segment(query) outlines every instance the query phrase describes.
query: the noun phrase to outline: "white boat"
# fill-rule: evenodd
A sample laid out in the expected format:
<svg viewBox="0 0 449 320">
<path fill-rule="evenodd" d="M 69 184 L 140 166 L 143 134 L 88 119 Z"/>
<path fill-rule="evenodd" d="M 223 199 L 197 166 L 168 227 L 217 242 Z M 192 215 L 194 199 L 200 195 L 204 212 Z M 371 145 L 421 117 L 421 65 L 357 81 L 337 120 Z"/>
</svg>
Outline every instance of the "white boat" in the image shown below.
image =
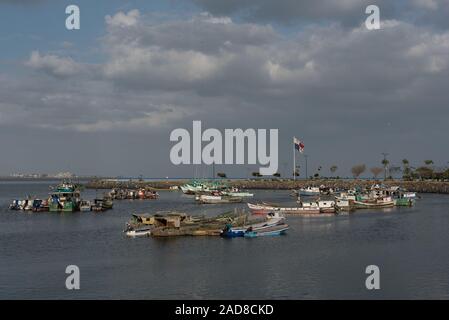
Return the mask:
<svg viewBox="0 0 449 320">
<path fill-rule="evenodd" d="M 235 227 L 235 228 L 229 225 L 227 225 L 220 235 L 223 237 L 233 238 L 234 237 L 243 237 L 245 233 L 249 230 L 254 231 L 260 231 L 262 230 L 271 228 L 278 225 L 284 224 L 285 217 L 281 217 L 277 218 L 273 218 L 269 219 L 266 221 L 252 224 L 240 227 Z"/>
<path fill-rule="evenodd" d="M 335 207 L 338 212 L 343 211 L 350 211 L 351 209 L 350 202 L 349 200 L 337 199 L 336 200 Z"/>
<path fill-rule="evenodd" d="M 403 192 L 402 195 L 403 198 L 416 199 L 417 197 L 416 193 L 414 192 Z"/>
<path fill-rule="evenodd" d="M 253 193 L 243 192 L 222 192 L 223 195 L 237 197 L 253 197 L 254 195 Z"/>
<path fill-rule="evenodd" d="M 359 209 L 374 208 L 387 208 L 392 207 L 395 205 L 395 201 L 390 197 L 385 197 L 381 198 L 377 198 L 372 200 L 358 201 L 354 201 L 354 204 L 355 208 Z"/>
<path fill-rule="evenodd" d="M 335 196 L 336 200 L 343 200 L 352 201 L 356 200 L 356 191 L 354 190 L 349 190 L 346 192 L 342 192 L 337 196 L 336 197 Z"/>
<path fill-rule="evenodd" d="M 26 202 L 23 207 L 23 210 L 28 211 L 32 211 L 33 209 L 33 200 L 31 199 L 27 199 L 29 200 L 25 200 Z"/>
<path fill-rule="evenodd" d="M 317 204 L 313 205 L 308 205 L 308 203 L 300 207 L 280 207 L 263 204 L 255 204 L 247 203 L 248 206 L 252 213 L 255 214 L 266 215 L 272 212 L 284 214 L 289 215 L 320 215 L 320 209 Z"/>
<path fill-rule="evenodd" d="M 318 206 L 320 210 L 321 213 L 335 213 L 335 201 L 329 200 L 322 200 L 318 201 Z"/>
<path fill-rule="evenodd" d="M 136 237 L 147 236 L 151 235 L 151 228 L 149 227 L 145 227 L 143 228 L 133 229 L 126 231 L 126 235 L 130 237 Z"/>
<path fill-rule="evenodd" d="M 242 202 L 243 199 L 240 197 L 223 196 L 209 195 L 200 195 L 198 199 L 198 202 L 202 204 L 216 204 L 233 203 L 237 203 Z"/>
<path fill-rule="evenodd" d="M 335 213 L 335 201 L 331 200 L 326 200 L 312 201 L 304 202 L 299 199 L 297 202 L 300 203 L 302 208 L 318 209 L 320 213 Z"/>
<path fill-rule="evenodd" d="M 80 211 L 86 212 L 87 211 L 91 211 L 92 206 L 91 202 L 86 200 L 82 200 L 80 203 Z"/>
<path fill-rule="evenodd" d="M 298 192 L 299 194 L 299 196 L 315 196 L 320 195 L 320 188 L 318 187 L 309 187 L 311 186 L 304 188 L 300 188 Z"/>
</svg>

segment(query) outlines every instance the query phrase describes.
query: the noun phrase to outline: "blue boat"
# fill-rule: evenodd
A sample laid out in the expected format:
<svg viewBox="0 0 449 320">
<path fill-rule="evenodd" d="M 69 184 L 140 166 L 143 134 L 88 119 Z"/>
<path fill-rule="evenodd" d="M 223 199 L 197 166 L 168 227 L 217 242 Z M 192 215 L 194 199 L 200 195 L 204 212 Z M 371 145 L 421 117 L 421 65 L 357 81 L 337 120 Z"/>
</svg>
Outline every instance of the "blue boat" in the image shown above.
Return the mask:
<svg viewBox="0 0 449 320">
<path fill-rule="evenodd" d="M 241 227 L 233 228 L 231 224 L 227 224 L 223 230 L 220 235 L 223 237 L 229 238 L 240 237 L 244 237 L 245 233 L 249 230 L 257 231 L 265 229 L 270 228 L 279 224 L 283 224 L 284 218 L 273 218 L 263 222 L 245 226 Z"/>
<path fill-rule="evenodd" d="M 282 225 L 278 225 L 258 230 L 248 230 L 244 233 L 244 237 L 252 238 L 256 237 L 267 236 L 277 236 L 285 234 L 289 227 L 287 224 L 280 224 Z"/>
</svg>

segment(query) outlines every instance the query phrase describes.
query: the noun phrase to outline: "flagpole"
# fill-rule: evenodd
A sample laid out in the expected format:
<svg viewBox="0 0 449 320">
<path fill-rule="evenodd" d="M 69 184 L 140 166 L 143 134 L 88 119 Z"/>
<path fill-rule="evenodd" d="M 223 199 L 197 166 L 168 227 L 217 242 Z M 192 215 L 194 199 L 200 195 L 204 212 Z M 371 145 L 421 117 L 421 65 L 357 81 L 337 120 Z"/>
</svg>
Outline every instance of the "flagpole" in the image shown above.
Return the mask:
<svg viewBox="0 0 449 320">
<path fill-rule="evenodd" d="M 293 170 L 294 182 L 296 179 L 296 164 L 295 149 L 295 142 L 294 140 L 293 147 Z"/>
</svg>

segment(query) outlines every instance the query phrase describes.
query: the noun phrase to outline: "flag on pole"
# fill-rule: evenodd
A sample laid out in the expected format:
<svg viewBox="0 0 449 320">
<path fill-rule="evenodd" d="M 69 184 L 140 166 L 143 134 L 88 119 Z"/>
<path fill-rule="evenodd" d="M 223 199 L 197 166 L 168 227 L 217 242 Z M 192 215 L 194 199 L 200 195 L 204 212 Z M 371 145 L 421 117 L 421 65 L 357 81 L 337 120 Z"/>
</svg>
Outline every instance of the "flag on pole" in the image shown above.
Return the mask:
<svg viewBox="0 0 449 320">
<path fill-rule="evenodd" d="M 297 150 L 302 153 L 303 153 L 304 149 L 304 145 L 303 142 L 295 137 L 294 136 L 293 140 L 296 151 Z"/>
</svg>

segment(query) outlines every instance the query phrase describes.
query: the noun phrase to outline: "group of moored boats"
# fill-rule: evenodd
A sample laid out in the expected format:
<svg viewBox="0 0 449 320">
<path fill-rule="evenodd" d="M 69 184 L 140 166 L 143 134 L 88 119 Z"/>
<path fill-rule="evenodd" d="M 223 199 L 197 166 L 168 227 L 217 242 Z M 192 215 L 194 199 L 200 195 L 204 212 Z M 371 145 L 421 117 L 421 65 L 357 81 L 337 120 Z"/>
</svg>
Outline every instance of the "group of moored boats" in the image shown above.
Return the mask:
<svg viewBox="0 0 449 320">
<path fill-rule="evenodd" d="M 69 182 L 64 182 L 60 184 L 50 193 L 48 198 L 44 199 L 30 196 L 23 200 L 13 200 L 9 207 L 11 210 L 39 212 L 65 212 L 88 211 L 92 211 L 99 212 L 108 210 L 113 208 L 113 199 L 107 195 L 102 198 L 97 198 L 91 201 L 82 199 L 81 196 L 80 186 Z"/>
<path fill-rule="evenodd" d="M 189 215 L 185 213 L 173 212 L 159 212 L 155 214 L 134 214 L 124 230 L 125 234 L 132 237 L 143 236 L 164 237 L 177 236 L 219 236 L 228 238 L 273 236 L 285 234 L 289 227 L 286 223 L 286 216 L 329 216 L 359 209 L 375 209 L 390 208 L 396 206 L 413 206 L 418 197 L 416 193 L 407 191 L 399 187 L 393 187 L 376 184 L 367 189 L 357 188 L 346 190 L 335 190 L 324 186 L 302 188 L 291 192 L 296 198 L 296 206 L 283 206 L 267 202 L 255 203 L 247 203 L 249 211 L 236 210 L 214 217 Z M 24 200 L 14 200 L 9 209 L 39 212 L 45 211 L 56 212 L 95 211 L 104 211 L 112 208 L 114 199 L 159 199 L 159 194 L 153 190 L 144 188 L 136 189 L 114 189 L 102 198 L 98 198 L 91 201 L 81 199 L 80 187 L 74 183 L 63 182 L 52 191 L 47 199 L 42 199 L 29 197 Z M 234 187 L 224 187 L 217 184 L 192 183 L 179 187 L 186 194 L 193 195 L 196 202 L 203 204 L 229 204 L 242 202 L 245 197 L 253 197 L 254 194 L 240 190 Z"/>
<path fill-rule="evenodd" d="M 196 202 L 200 204 L 217 204 L 238 203 L 243 202 L 243 198 L 252 197 L 255 195 L 249 192 L 243 191 L 235 187 L 229 187 L 221 183 L 217 182 L 212 183 L 193 180 L 192 182 L 186 184 L 179 187 L 183 193 L 189 195 L 193 195 Z"/>
<path fill-rule="evenodd" d="M 159 194 L 155 191 L 150 189 L 144 188 L 128 189 L 130 188 L 115 188 L 110 191 L 108 195 L 113 199 L 116 200 L 138 200 L 136 199 L 145 200 L 152 200 L 157 199 L 159 198 Z"/>
<path fill-rule="evenodd" d="M 134 214 L 131 220 L 127 223 L 124 231 L 126 235 L 131 237 L 146 236 L 160 237 L 177 236 L 220 236 L 229 238 L 240 237 L 251 237 L 272 236 L 285 234 L 289 227 L 285 222 L 285 217 L 281 215 L 272 213 L 262 217 L 249 214 L 243 211 L 230 212 L 214 217 L 196 216 L 192 216 L 182 213 L 173 212 L 165 213 L 161 212 L 152 215 L 148 214 Z"/>
<path fill-rule="evenodd" d="M 270 212 L 277 212 L 286 215 L 321 216 L 338 214 L 344 212 L 351 212 L 358 209 L 378 209 L 389 208 L 397 206 L 413 206 L 417 197 L 416 193 L 404 190 L 399 187 L 389 187 L 377 184 L 368 189 L 357 188 L 344 191 L 335 191 L 330 188 L 320 187 L 309 187 L 291 191 L 293 195 L 297 197 L 297 206 L 291 207 L 283 207 L 276 204 L 272 204 L 264 202 L 255 204 L 249 203 L 247 205 L 253 214 L 266 214 Z M 311 199 L 311 197 L 317 197 L 316 199 L 305 201 L 301 196 Z"/>
</svg>

